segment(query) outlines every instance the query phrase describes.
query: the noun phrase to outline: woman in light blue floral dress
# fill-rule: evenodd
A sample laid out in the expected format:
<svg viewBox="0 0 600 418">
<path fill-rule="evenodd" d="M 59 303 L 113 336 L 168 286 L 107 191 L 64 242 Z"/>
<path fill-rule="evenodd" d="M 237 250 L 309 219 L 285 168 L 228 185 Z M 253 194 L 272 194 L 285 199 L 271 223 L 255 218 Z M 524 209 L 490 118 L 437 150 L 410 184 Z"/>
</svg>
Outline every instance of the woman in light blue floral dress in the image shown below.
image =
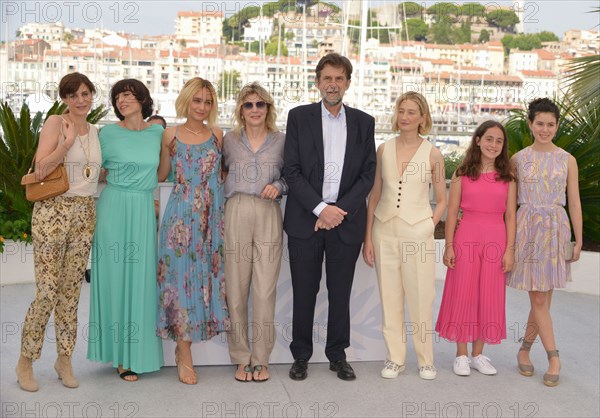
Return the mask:
<svg viewBox="0 0 600 418">
<path fill-rule="evenodd" d="M 175 356 L 180 382 L 187 384 L 197 384 L 197 379 L 193 366 L 191 351 L 192 342 L 204 341 L 229 329 L 229 318 L 225 300 L 225 288 L 223 259 L 224 205 L 223 183 L 221 176 L 221 155 L 222 131 L 214 125 L 217 113 L 216 93 L 211 83 L 200 78 L 194 78 L 187 82 L 176 101 L 177 116 L 187 118 L 183 125 L 167 129 L 163 137 L 158 177 L 162 182 L 173 169 L 175 187 L 169 199 L 161 225 L 159 248 L 158 277 L 159 306 L 157 334 L 164 339 L 171 339 L 177 342 Z"/>
</svg>

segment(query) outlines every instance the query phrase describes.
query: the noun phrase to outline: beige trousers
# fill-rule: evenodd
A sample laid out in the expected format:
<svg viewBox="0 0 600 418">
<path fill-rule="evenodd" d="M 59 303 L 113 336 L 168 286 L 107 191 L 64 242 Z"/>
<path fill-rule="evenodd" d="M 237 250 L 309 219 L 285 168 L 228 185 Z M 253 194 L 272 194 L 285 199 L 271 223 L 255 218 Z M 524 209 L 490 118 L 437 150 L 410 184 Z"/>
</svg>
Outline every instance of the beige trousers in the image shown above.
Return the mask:
<svg viewBox="0 0 600 418">
<path fill-rule="evenodd" d="M 405 364 L 407 335 L 411 334 L 419 366 L 433 365 L 433 338 L 435 334 L 432 321 L 435 292 L 435 251 L 433 235 L 434 227 L 432 219 L 428 218 L 412 226 L 396 216 L 384 223 L 375 219 L 373 230 L 373 241 L 375 252 L 375 264 L 378 278 L 383 314 L 383 334 L 388 353 L 387 359 L 401 365 Z M 405 298 L 407 303 L 410 322 L 405 323 Z"/>
<path fill-rule="evenodd" d="M 232 363 L 247 365 L 267 365 L 275 342 L 275 331 L 274 320 L 276 296 L 276 287 L 280 269 L 282 252 L 282 214 L 278 202 L 244 194 L 237 194 L 227 200 L 225 208 L 225 269 L 226 297 L 231 323 L 231 329 L 227 335 L 229 352 Z M 252 312 L 252 322 L 250 328 L 248 321 L 248 303 L 250 287 L 252 290 L 253 307 Z"/>
<path fill-rule="evenodd" d="M 35 360 L 40 357 L 46 329 L 50 315 L 54 312 L 57 351 L 59 355 L 71 356 L 76 342 L 77 332 L 77 312 L 81 286 L 87 265 L 96 220 L 95 203 L 93 197 L 65 197 L 60 196 L 35 203 L 32 218 L 32 237 L 34 248 L 34 258 L 36 289 L 35 298 L 28 309 L 21 338 L 21 354 L 25 357 Z"/>
</svg>

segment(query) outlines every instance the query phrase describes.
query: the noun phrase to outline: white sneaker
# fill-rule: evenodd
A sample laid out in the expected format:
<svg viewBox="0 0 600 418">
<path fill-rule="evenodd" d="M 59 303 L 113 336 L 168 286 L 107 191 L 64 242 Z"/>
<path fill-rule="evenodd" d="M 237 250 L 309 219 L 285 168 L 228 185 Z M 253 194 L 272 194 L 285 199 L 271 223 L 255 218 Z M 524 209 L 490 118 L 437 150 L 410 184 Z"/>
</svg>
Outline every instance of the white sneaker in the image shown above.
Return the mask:
<svg viewBox="0 0 600 418">
<path fill-rule="evenodd" d="M 457 356 L 454 362 L 453 370 L 456 375 L 463 376 L 469 376 L 470 374 L 470 365 L 471 361 L 469 359 L 466 355 Z"/>
<path fill-rule="evenodd" d="M 427 380 L 432 380 L 436 378 L 437 371 L 436 370 L 435 366 L 431 365 L 426 365 L 419 368 L 419 372 L 420 378 Z"/>
<path fill-rule="evenodd" d="M 397 378 L 399 374 L 405 370 L 405 365 L 399 365 L 389 360 L 385 360 L 385 365 L 381 372 L 381 377 L 383 378 L 390 379 Z"/>
<path fill-rule="evenodd" d="M 481 354 L 477 356 L 472 358 L 471 362 L 470 367 L 476 369 L 481 373 L 487 375 L 494 375 L 498 372 L 491 364 L 490 359 Z"/>
</svg>

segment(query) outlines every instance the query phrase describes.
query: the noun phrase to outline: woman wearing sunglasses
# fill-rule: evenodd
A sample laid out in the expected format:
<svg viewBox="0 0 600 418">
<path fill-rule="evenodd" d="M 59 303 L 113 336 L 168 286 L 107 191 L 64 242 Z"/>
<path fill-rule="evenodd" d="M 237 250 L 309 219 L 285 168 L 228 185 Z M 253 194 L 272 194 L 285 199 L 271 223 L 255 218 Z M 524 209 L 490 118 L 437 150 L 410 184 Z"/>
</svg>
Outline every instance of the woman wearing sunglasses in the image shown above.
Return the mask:
<svg viewBox="0 0 600 418">
<path fill-rule="evenodd" d="M 231 320 L 231 329 L 228 335 L 229 352 L 232 363 L 237 365 L 235 379 L 242 382 L 256 381 L 263 382 L 269 379 L 268 362 L 275 340 L 274 318 L 276 295 L 276 286 L 280 268 L 282 249 L 282 218 L 279 202 L 281 195 L 287 193 L 287 186 L 282 176 L 285 135 L 275 127 L 276 113 L 271 95 L 259 83 L 255 82 L 244 87 L 239 93 L 234 115 L 235 128 L 225 135 L 223 149 L 224 171 L 228 172 L 225 183 L 225 247 L 228 251 L 225 261 L 225 275 L 227 294 L 227 303 Z M 252 329 L 248 330 L 248 300 L 252 288 L 253 308 Z"/>
<path fill-rule="evenodd" d="M 171 339 L 176 342 L 175 359 L 178 369 L 179 380 L 185 384 L 192 385 L 197 383 L 197 378 L 193 365 L 191 347 L 192 342 L 206 341 L 229 328 L 229 318 L 225 301 L 225 285 L 223 263 L 223 184 L 221 174 L 221 158 L 222 132 L 216 125 L 218 107 L 215 89 L 209 81 L 196 77 L 189 80 L 184 86 L 175 102 L 177 117 L 186 119 L 182 125 L 167 128 L 163 136 L 158 178 L 163 182 L 170 172 L 174 173 L 175 185 L 166 207 L 160 230 L 158 274 L 159 308 L 157 334 L 164 339 Z"/>
</svg>

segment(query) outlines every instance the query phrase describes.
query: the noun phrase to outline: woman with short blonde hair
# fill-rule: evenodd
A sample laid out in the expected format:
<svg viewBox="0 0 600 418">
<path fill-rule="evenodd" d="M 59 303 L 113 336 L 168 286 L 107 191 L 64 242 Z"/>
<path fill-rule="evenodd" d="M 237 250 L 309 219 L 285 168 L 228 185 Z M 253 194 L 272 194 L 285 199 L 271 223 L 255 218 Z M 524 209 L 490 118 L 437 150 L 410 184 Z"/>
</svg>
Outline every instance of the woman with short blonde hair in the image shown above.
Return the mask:
<svg viewBox="0 0 600 418">
<path fill-rule="evenodd" d="M 276 124 L 277 113 L 274 107 L 274 100 L 268 91 L 257 82 L 253 82 L 243 87 L 237 96 L 243 98 L 255 94 L 259 97 L 261 101 L 265 102 L 267 110 L 267 114 L 265 120 L 266 129 L 270 132 L 274 132 L 278 131 Z M 243 111 L 244 102 L 241 100 L 237 100 L 234 115 L 234 126 L 233 131 L 240 132 L 245 126 Z"/>
<path fill-rule="evenodd" d="M 213 105 L 206 120 L 206 125 L 211 128 L 216 126 L 218 114 L 218 103 L 216 91 L 214 87 L 210 81 L 198 77 L 194 77 L 186 82 L 175 102 L 176 114 L 177 118 L 187 118 L 190 105 L 196 93 L 206 87 L 212 98 Z"/>
<path fill-rule="evenodd" d="M 238 96 L 234 116 L 236 123 L 234 130 L 225 135 L 223 148 L 224 168 L 228 173 L 225 184 L 225 248 L 251 248 L 263 257 L 227 256 L 225 260 L 225 277 L 227 293 L 227 301 L 232 327 L 228 335 L 229 352 L 232 363 L 237 365 L 235 379 L 242 382 L 256 381 L 263 382 L 269 379 L 268 364 L 275 340 L 274 319 L 277 280 L 279 275 L 282 251 L 282 216 L 279 204 L 280 197 L 287 192 L 287 186 L 282 176 L 285 135 L 277 130 L 275 124 L 276 115 L 271 95 L 259 83 L 255 82 L 243 87 Z M 248 301 L 251 287 L 253 306 L 252 328 L 255 338 L 248 331 Z"/>
<path fill-rule="evenodd" d="M 215 125 L 218 105 L 214 87 L 209 81 L 196 77 L 186 83 L 176 101 L 177 116 L 186 118 L 183 124 L 167 128 L 163 134 L 158 179 L 163 182 L 171 172 L 176 186 L 169 197 L 162 220 L 159 243 L 158 278 L 159 308 L 158 312 L 157 333 L 161 338 L 173 340 L 176 344 L 175 357 L 180 382 L 189 385 L 197 384 L 198 379 L 193 364 L 191 349 L 192 343 L 208 340 L 228 329 L 229 319 L 225 299 L 225 286 L 223 262 L 225 251 L 223 244 L 223 183 L 221 175 L 222 147 L 222 131 Z"/>
</svg>

